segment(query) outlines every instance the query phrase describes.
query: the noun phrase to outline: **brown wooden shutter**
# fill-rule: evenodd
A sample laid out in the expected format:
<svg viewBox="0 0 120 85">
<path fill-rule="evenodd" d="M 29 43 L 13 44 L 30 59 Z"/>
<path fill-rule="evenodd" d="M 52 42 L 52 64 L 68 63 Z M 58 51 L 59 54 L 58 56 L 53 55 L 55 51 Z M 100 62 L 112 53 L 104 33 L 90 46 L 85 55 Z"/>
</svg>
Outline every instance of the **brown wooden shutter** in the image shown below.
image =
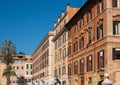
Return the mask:
<svg viewBox="0 0 120 85">
<path fill-rule="evenodd" d="M 81 58 L 80 60 L 80 66 L 79 64 L 80 73 L 81 75 Z"/>
<path fill-rule="evenodd" d="M 99 27 L 97 27 L 97 40 L 99 40 L 100 33 L 99 32 Z"/>
<path fill-rule="evenodd" d="M 93 69 L 93 59 L 91 54 L 91 72 Z"/>
<path fill-rule="evenodd" d="M 117 22 L 113 21 L 113 32 L 114 36 L 116 34 L 115 31 L 115 27 L 116 23 Z"/>
<path fill-rule="evenodd" d="M 74 74 L 76 74 L 75 67 L 75 61 L 74 64 Z"/>
<path fill-rule="evenodd" d="M 100 27 L 101 30 L 102 28 L 102 38 L 104 36 L 103 33 L 103 24 L 101 24 Z"/>
<path fill-rule="evenodd" d="M 81 49 L 81 39 L 79 39 L 79 49 Z"/>
<path fill-rule="evenodd" d="M 103 52 L 103 69 L 105 66 L 105 60 L 104 49 Z"/>
<path fill-rule="evenodd" d="M 97 14 L 99 14 L 100 10 L 99 1 L 97 4 Z"/>
<path fill-rule="evenodd" d="M 102 6 L 102 10 L 104 10 L 104 2 L 105 1 L 101 0 Z"/>
<path fill-rule="evenodd" d="M 77 65 L 76 66 L 76 74 L 78 74 L 78 61 L 76 61 Z"/>
<path fill-rule="evenodd" d="M 91 20 L 92 18 L 92 10 L 91 8 L 90 12 Z"/>
<path fill-rule="evenodd" d="M 88 10 L 87 17 L 87 22 L 89 22 L 89 12 Z"/>
<path fill-rule="evenodd" d="M 98 62 L 98 70 L 99 68 L 99 56 L 100 58 L 99 53 L 98 51 L 98 57 L 97 55 L 98 60 L 97 58 Z"/>
<path fill-rule="evenodd" d="M 113 56 L 112 54 L 113 58 L 111 59 L 115 60 L 116 55 L 115 54 L 115 47 L 114 49 L 113 47 L 112 52 Z"/>
<path fill-rule="evenodd" d="M 87 57 L 87 73 L 89 70 L 89 65 L 88 67 L 89 63 L 89 57 Z"/>
</svg>

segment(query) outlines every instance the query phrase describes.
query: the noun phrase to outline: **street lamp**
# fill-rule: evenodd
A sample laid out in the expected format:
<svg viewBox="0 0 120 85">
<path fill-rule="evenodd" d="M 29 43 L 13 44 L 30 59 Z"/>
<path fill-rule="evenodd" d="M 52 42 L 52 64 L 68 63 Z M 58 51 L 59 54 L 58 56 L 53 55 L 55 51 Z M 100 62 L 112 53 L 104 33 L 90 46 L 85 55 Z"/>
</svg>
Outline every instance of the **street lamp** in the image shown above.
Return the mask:
<svg viewBox="0 0 120 85">
<path fill-rule="evenodd" d="M 104 75 L 105 78 L 103 82 L 102 81 L 102 85 L 112 85 L 113 84 L 112 81 L 109 80 L 109 75 L 110 74 L 106 73 Z"/>
</svg>

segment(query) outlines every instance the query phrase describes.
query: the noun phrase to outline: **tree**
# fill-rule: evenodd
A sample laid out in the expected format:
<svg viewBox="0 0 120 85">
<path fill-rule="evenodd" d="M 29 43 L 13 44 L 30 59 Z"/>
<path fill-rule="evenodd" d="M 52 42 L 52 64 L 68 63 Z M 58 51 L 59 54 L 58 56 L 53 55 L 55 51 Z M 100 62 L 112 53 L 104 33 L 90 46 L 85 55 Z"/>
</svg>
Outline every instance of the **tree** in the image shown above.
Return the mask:
<svg viewBox="0 0 120 85">
<path fill-rule="evenodd" d="M 10 81 L 10 77 L 12 76 L 16 76 L 16 74 L 14 70 L 13 71 L 12 66 L 6 66 L 6 68 L 3 73 L 4 74 L 2 75 L 7 77 L 7 85 L 9 85 Z"/>
<path fill-rule="evenodd" d="M 22 54 L 25 55 L 25 53 L 20 51 L 18 54 Z"/>
<path fill-rule="evenodd" d="M 13 64 L 13 59 L 12 55 L 16 54 L 16 47 L 14 43 L 10 40 L 5 40 L 5 41 L 0 48 L 2 59 L 1 57 L 1 62 L 5 64 L 6 66 L 6 68 L 3 73 L 4 74 L 2 75 L 7 77 L 7 85 L 10 85 L 10 76 L 12 76 L 14 72 L 12 69 L 11 65 Z"/>
</svg>

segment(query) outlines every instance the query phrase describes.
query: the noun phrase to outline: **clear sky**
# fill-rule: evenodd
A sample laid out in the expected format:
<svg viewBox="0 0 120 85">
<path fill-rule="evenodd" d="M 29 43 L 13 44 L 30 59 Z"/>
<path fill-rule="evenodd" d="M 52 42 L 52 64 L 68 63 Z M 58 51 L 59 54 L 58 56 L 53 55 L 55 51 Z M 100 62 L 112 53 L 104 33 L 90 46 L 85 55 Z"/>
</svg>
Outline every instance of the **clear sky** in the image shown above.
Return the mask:
<svg viewBox="0 0 120 85">
<path fill-rule="evenodd" d="M 62 10 L 66 10 L 66 7 L 69 2 L 71 6 L 76 7 L 80 7 L 87 1 L 85 0 L 0 0 L 0 45 L 6 40 L 8 39 L 12 41 L 16 44 L 17 52 L 21 52 L 20 51 L 25 53 L 31 55 L 36 48 L 47 33 L 49 30 L 53 30 L 54 22 L 55 21 L 57 21 L 58 16 L 62 16 L 61 15 Z"/>
</svg>

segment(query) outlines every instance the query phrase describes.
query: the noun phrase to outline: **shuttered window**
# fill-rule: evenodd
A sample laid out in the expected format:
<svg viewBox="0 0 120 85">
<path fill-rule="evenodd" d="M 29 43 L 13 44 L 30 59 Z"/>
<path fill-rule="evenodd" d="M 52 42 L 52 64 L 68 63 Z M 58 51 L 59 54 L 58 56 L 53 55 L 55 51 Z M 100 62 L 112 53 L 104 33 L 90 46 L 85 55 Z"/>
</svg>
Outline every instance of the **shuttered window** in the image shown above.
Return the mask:
<svg viewBox="0 0 120 85">
<path fill-rule="evenodd" d="M 90 71 L 92 71 L 92 56 L 88 56 L 87 59 L 87 69 L 88 73 Z"/>
<path fill-rule="evenodd" d="M 116 35 L 120 35 L 120 21 L 113 21 L 113 34 Z"/>
<path fill-rule="evenodd" d="M 104 68 L 104 50 L 102 50 L 98 52 L 98 69 L 103 68 Z"/>
<path fill-rule="evenodd" d="M 113 55 L 113 60 L 115 60 L 120 59 L 120 48 L 114 48 L 112 49 L 113 53 L 112 52 Z"/>
<path fill-rule="evenodd" d="M 74 74 L 78 74 L 78 61 L 75 61 L 74 64 Z"/>
</svg>

